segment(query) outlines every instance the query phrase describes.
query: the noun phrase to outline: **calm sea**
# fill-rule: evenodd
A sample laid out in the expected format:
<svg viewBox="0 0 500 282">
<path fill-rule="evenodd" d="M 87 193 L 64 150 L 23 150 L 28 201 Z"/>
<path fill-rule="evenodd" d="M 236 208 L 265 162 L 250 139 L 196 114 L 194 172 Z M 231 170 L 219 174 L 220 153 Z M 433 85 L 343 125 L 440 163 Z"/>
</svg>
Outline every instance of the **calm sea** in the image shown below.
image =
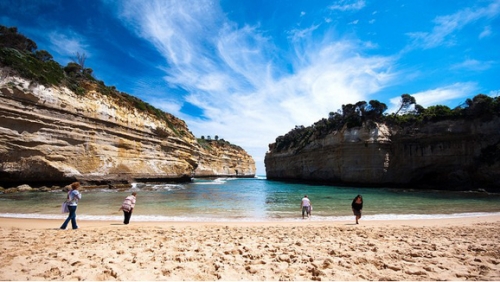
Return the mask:
<svg viewBox="0 0 500 282">
<path fill-rule="evenodd" d="M 353 220 L 350 204 L 357 194 L 361 194 L 364 199 L 363 220 L 392 219 L 419 219 L 465 217 L 487 215 L 500 215 L 500 195 L 483 192 L 458 192 L 403 189 L 348 187 L 294 184 L 266 180 L 263 176 L 252 179 L 240 179 L 222 178 L 210 180 L 204 179 L 195 179 L 192 183 L 180 184 L 153 184 L 135 183 L 129 191 L 103 190 L 83 190 L 77 213 L 78 220 L 122 220 L 122 212 L 118 210 L 124 198 L 133 191 L 137 191 L 137 202 L 132 221 L 204 221 L 209 222 L 232 221 L 288 221 L 301 220 L 300 201 L 306 193 L 314 206 L 311 220 L 322 221 Z M 10 194 L 0 194 L 0 217 L 63 219 L 66 215 L 60 213 L 60 207 L 66 196 L 66 192 L 29 192 Z"/>
</svg>

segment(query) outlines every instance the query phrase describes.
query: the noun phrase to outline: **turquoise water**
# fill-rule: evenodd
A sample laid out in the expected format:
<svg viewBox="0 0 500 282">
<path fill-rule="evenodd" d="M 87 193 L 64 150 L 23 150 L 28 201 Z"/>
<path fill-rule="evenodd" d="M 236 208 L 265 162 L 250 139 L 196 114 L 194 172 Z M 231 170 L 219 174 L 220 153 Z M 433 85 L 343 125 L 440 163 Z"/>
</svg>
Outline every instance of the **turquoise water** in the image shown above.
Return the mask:
<svg viewBox="0 0 500 282">
<path fill-rule="evenodd" d="M 135 183 L 131 189 L 126 191 L 107 190 L 82 190 L 83 198 L 78 206 L 77 215 L 79 220 L 122 220 L 122 212 L 118 211 L 123 199 L 133 191 L 138 191 L 137 203 L 132 220 L 137 221 L 284 221 L 301 220 L 300 201 L 306 193 L 313 203 L 313 215 L 311 220 L 352 220 L 351 201 L 358 193 L 364 197 L 363 219 L 419 219 L 476 216 L 492 214 L 500 215 L 500 195 L 483 192 L 471 192 L 428 191 L 418 190 L 328 186 L 286 183 L 266 180 L 265 178 L 243 179 L 220 178 L 211 180 L 195 179 L 192 183 L 180 184 L 153 184 Z M 66 195 L 64 191 L 55 192 L 28 192 L 12 194 L 0 194 L 0 217 L 37 218 L 65 218 L 65 214 L 60 214 L 60 206 Z"/>
</svg>

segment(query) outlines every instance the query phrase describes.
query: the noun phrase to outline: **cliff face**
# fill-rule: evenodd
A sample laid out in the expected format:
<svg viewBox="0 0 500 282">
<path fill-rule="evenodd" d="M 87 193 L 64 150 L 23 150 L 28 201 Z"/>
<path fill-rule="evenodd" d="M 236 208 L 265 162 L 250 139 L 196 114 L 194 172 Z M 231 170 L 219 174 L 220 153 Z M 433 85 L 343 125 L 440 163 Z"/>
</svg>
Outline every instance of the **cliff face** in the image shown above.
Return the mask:
<svg viewBox="0 0 500 282">
<path fill-rule="evenodd" d="M 255 162 L 242 148 L 226 145 L 201 147 L 182 120 L 170 115 L 166 121 L 155 116 L 128 106 L 116 99 L 99 93 L 92 89 L 92 85 L 88 85 L 87 94 L 79 96 L 66 88 L 45 87 L 16 76 L 9 75 L 6 69 L 0 69 L 0 186 L 16 185 L 25 183 L 46 184 L 66 183 L 76 180 L 89 183 L 127 183 L 134 181 L 186 180 L 193 176 L 228 176 L 251 177 L 255 175 Z"/>
<path fill-rule="evenodd" d="M 254 160 L 244 151 L 240 148 L 215 141 L 210 141 L 204 151 L 201 152 L 200 158 L 195 174 L 199 177 L 210 177 L 216 175 L 222 175 L 242 177 L 254 177 L 256 169 Z"/>
<path fill-rule="evenodd" d="M 267 179 L 276 179 L 319 181 L 347 185 L 409 187 L 448 189 L 463 189 L 485 187 L 500 191 L 500 164 L 491 154 L 500 152 L 500 118 L 487 121 L 474 120 L 446 121 L 427 124 L 420 128 L 402 129 L 381 124 L 341 130 L 329 134 L 323 138 L 314 140 L 300 150 L 289 149 L 281 152 L 276 152 L 274 144 L 270 144 L 270 150 L 266 155 L 265 162 Z"/>
</svg>

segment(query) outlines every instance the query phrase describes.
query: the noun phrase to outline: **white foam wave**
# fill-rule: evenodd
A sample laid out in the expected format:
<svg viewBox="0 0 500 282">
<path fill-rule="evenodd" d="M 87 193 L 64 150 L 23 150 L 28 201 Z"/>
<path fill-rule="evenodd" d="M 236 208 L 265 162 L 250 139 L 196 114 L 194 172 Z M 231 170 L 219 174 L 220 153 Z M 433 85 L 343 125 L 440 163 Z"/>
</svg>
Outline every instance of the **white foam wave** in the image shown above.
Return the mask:
<svg viewBox="0 0 500 282">
<path fill-rule="evenodd" d="M 170 184 L 166 183 L 156 184 L 136 183 L 132 183 L 132 185 L 131 189 L 129 189 L 130 192 L 135 191 L 149 191 L 147 190 L 154 191 L 172 191 L 185 189 L 187 188 L 183 185 L 177 184 Z"/>
<path fill-rule="evenodd" d="M 201 185 L 218 185 L 223 184 L 227 182 L 227 179 L 223 178 L 216 178 L 218 179 L 210 180 L 204 180 L 202 181 L 198 180 L 193 182 L 192 184 Z"/>
</svg>

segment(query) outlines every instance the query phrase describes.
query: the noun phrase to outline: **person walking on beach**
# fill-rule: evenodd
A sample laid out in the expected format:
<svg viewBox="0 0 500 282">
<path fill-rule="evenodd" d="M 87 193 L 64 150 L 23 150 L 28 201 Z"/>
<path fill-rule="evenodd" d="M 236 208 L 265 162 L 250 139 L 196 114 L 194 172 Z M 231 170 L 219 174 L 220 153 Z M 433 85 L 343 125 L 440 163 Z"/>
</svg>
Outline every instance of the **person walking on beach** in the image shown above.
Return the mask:
<svg viewBox="0 0 500 282">
<path fill-rule="evenodd" d="M 356 224 L 359 224 L 358 220 L 362 217 L 361 211 L 363 207 L 363 200 L 361 195 L 357 195 L 353 200 L 351 205 L 352 209 L 353 212 L 355 216 Z"/>
<path fill-rule="evenodd" d="M 122 204 L 122 205 L 119 210 L 122 210 L 124 214 L 124 222 L 122 222 L 126 225 L 129 224 L 133 209 L 134 209 L 136 202 L 136 197 L 137 193 L 136 192 L 132 192 L 132 194 L 126 197 Z"/>
<path fill-rule="evenodd" d="M 302 216 L 304 220 L 306 213 L 308 218 L 311 214 L 311 202 L 307 195 L 305 195 L 304 198 L 302 198 L 301 202 Z"/>
<path fill-rule="evenodd" d="M 64 222 L 60 228 L 61 229 L 65 230 L 66 229 L 69 222 L 71 221 L 72 229 L 78 229 L 77 223 L 76 220 L 76 213 L 78 202 L 81 198 L 81 193 L 77 190 L 80 186 L 80 182 L 75 182 L 71 184 L 71 186 L 72 190 L 69 191 L 67 195 L 68 207 L 69 213 L 67 218 Z"/>
</svg>

